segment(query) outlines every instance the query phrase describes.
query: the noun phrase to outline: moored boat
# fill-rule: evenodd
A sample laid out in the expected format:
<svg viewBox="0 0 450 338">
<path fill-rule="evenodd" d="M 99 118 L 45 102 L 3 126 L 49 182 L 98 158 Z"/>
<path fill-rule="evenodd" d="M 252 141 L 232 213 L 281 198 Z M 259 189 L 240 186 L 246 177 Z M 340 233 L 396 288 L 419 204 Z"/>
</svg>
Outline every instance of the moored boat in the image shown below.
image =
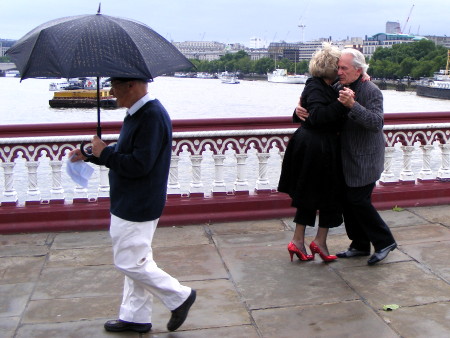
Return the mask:
<svg viewBox="0 0 450 338">
<path fill-rule="evenodd" d="M 76 90 L 68 90 L 56 91 L 54 94 L 53 99 L 49 100 L 50 107 L 55 108 L 93 108 L 97 107 L 97 91 L 91 90 L 78 89 Z M 105 108 L 117 108 L 117 103 L 116 98 L 111 95 L 109 89 L 100 89 L 100 107 Z"/>
<path fill-rule="evenodd" d="M 441 70 L 434 74 L 434 79 L 424 79 L 416 85 L 416 94 L 420 96 L 433 98 L 446 99 L 450 100 L 450 74 L 449 70 L 450 62 L 450 49 L 448 53 L 447 65 L 445 70 Z"/>
<path fill-rule="evenodd" d="M 430 80 L 428 81 L 423 81 L 416 85 L 416 94 L 419 96 L 434 98 L 442 99 L 446 99 L 450 100 L 450 81 L 444 81 Z"/>
<path fill-rule="evenodd" d="M 276 69 L 271 73 L 267 73 L 268 80 L 269 82 L 278 83 L 299 84 L 305 84 L 307 79 L 308 79 L 308 76 L 299 74 L 295 74 L 291 75 L 288 74 L 286 69 Z"/>
</svg>

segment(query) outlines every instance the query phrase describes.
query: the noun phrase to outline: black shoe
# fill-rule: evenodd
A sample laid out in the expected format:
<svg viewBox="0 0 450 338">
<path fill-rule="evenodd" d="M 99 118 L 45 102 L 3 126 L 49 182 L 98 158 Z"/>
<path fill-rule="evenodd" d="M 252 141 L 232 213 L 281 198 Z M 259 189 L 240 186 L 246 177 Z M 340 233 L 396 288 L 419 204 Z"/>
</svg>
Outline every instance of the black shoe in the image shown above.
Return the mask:
<svg viewBox="0 0 450 338">
<path fill-rule="evenodd" d="M 373 265 L 386 258 L 390 252 L 391 251 L 393 251 L 397 246 L 397 245 L 394 241 L 394 243 L 380 250 L 375 252 L 370 258 L 368 261 L 368 265 Z"/>
<path fill-rule="evenodd" d="M 104 325 L 105 330 L 111 332 L 115 332 L 132 331 L 140 333 L 146 333 L 150 331 L 152 327 L 152 323 L 137 323 L 129 322 L 118 319 L 119 320 L 113 320 L 107 321 Z"/>
<path fill-rule="evenodd" d="M 361 256 L 366 256 L 370 255 L 370 252 L 368 251 L 364 251 L 358 250 L 354 248 L 349 247 L 347 250 L 337 253 L 336 256 L 340 258 L 347 258 Z"/>
<path fill-rule="evenodd" d="M 187 317 L 190 308 L 193 304 L 195 302 L 196 296 L 196 292 L 193 288 L 188 298 L 186 299 L 182 305 L 181 305 L 176 309 L 172 311 L 172 314 L 170 319 L 167 325 L 167 329 L 170 331 L 174 331 L 178 329 L 184 322 Z"/>
</svg>

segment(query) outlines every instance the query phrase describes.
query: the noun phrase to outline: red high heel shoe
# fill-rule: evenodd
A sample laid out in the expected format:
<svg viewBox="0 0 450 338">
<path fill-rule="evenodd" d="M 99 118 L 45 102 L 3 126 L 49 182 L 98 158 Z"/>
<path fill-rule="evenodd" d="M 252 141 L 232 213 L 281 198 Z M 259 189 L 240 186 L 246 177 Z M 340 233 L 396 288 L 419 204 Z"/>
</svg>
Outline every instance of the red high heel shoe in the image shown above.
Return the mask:
<svg viewBox="0 0 450 338">
<path fill-rule="evenodd" d="M 290 242 L 287 247 L 290 255 L 291 261 L 292 263 L 293 259 L 293 255 L 296 254 L 298 258 L 302 261 L 306 261 L 314 259 L 314 257 L 313 255 L 309 255 L 302 252 L 301 252 L 293 242 Z"/>
<path fill-rule="evenodd" d="M 316 253 L 320 255 L 321 259 L 325 262 L 330 262 L 336 260 L 338 257 L 334 255 L 325 255 L 317 245 L 313 242 L 310 243 L 310 248 L 313 255 L 313 258 Z"/>
</svg>

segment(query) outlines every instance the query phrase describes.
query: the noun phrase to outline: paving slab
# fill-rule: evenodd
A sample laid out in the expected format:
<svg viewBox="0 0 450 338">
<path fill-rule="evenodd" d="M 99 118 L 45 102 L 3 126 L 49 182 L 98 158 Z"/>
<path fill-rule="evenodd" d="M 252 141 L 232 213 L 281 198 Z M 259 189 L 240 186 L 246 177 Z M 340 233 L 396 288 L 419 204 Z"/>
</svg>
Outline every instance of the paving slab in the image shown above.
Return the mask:
<svg viewBox="0 0 450 338">
<path fill-rule="evenodd" d="M 152 246 L 154 248 L 161 247 L 165 247 L 174 248 L 180 246 L 198 245 L 205 244 L 210 244 L 210 240 L 207 235 L 203 226 L 175 226 L 171 227 L 159 227 L 155 232 L 153 241 Z"/>
<path fill-rule="evenodd" d="M 112 266 L 86 266 L 82 267 L 47 268 L 43 270 L 41 277 L 37 284 L 32 296 L 31 300 L 62 298 L 94 297 L 103 296 L 108 296 L 117 294 L 121 294 L 124 279 L 123 275 Z"/>
<path fill-rule="evenodd" d="M 74 321 L 81 321 L 102 318 L 109 318 L 116 319 L 121 300 L 121 297 L 117 295 L 105 297 L 92 297 L 57 299 L 43 299 L 30 301 L 23 316 L 23 324 L 49 323 L 58 323 Z"/>
<path fill-rule="evenodd" d="M 450 331 L 450 302 L 443 302 L 441 303 L 437 303 L 408 307 L 401 307 L 395 311 L 383 312 L 382 317 L 403 337 L 417 337 L 438 338 L 449 337 Z"/>
<path fill-rule="evenodd" d="M 356 299 L 358 297 L 348 286 L 327 264 L 320 261 L 312 261 L 304 262 L 297 260 L 291 263 L 288 253 L 284 246 L 246 247 L 239 248 L 233 247 L 219 249 L 239 291 L 250 309 L 289 306 L 305 304 L 343 301 Z"/>
<path fill-rule="evenodd" d="M 111 247 L 85 247 L 87 248 L 69 249 L 65 249 L 51 250 L 46 267 L 50 268 L 74 266 L 88 266 L 109 265 L 113 265 L 113 253 Z"/>
<path fill-rule="evenodd" d="M 450 241 L 440 241 L 438 242 L 427 243 L 412 245 L 406 245 L 402 246 L 402 250 L 407 254 L 423 265 L 428 268 L 434 273 L 438 276 L 444 279 L 450 284 L 450 270 L 449 255 Z"/>
<path fill-rule="evenodd" d="M 374 266 L 362 267 L 346 268 L 339 270 L 340 275 L 349 285 L 375 309 L 381 309 L 384 305 L 391 304 L 397 304 L 401 306 L 411 306 L 443 301 L 450 301 L 450 285 L 435 275 L 425 268 L 413 261 L 386 264 L 378 264 Z"/>
<path fill-rule="evenodd" d="M 43 267 L 46 261 L 46 256 L 41 256 L 35 257 L 36 256 L 26 257 L 6 257 L 0 258 L 0 284 L 13 284 L 31 282 L 35 282 L 40 278 L 40 274 Z"/>
<path fill-rule="evenodd" d="M 19 324 L 20 318 L 21 320 L 20 316 L 16 316 L 18 317 L 12 317 L 0 318 L 0 337 L 7 338 L 12 338 Z"/>
<path fill-rule="evenodd" d="M 439 223 L 448 227 L 450 227 L 450 205 L 441 205 L 439 206 L 435 206 L 416 208 L 409 208 L 409 210 L 419 216 L 432 223 Z"/>
<path fill-rule="evenodd" d="M 148 333 L 141 336 L 141 337 L 176 338 L 209 338 L 213 337 L 228 338 L 256 338 L 260 337 L 257 332 L 255 328 L 251 325 L 241 325 L 239 326 L 221 327 L 206 329 L 199 329 L 188 331 L 183 331 L 184 326 L 175 332 L 160 332 L 156 333 L 152 331 Z"/>
<path fill-rule="evenodd" d="M 401 211 L 387 210 L 379 211 L 379 213 L 382 218 L 390 228 L 409 226 L 417 225 L 421 225 L 428 222 L 418 215 L 409 209 L 401 209 Z"/>
<path fill-rule="evenodd" d="M 418 225 L 406 227 L 401 227 L 392 229 L 392 232 L 397 242 L 403 246 L 404 245 L 429 242 L 446 241 L 450 240 L 450 229 L 444 226 L 439 224 L 432 224 Z"/>
<path fill-rule="evenodd" d="M 176 278 L 181 281 L 229 278 L 229 275 L 214 245 L 208 244 L 203 245 L 177 246 L 169 249 L 165 247 L 157 247 L 153 250 L 155 260 L 159 267 Z"/>
<path fill-rule="evenodd" d="M 209 227 L 212 231 L 213 235 L 236 234 L 251 234 L 264 232 L 268 232 L 285 231 L 285 225 L 283 221 L 278 219 L 272 219 L 270 220 L 259 220 L 243 222 L 231 222 L 223 224 L 217 224 L 209 225 Z"/>
<path fill-rule="evenodd" d="M 18 234 L 4 235 L 0 235 L 0 247 L 9 246 L 15 246 L 19 245 L 30 246 L 42 246 L 47 244 L 49 237 L 53 238 L 54 234 L 42 233 L 31 233 L 29 234 Z"/>
<path fill-rule="evenodd" d="M 330 303 L 317 305 L 283 308 L 277 308 L 253 311 L 252 314 L 258 327 L 259 327 L 263 337 L 291 338 L 294 337 L 352 337 L 356 338 L 365 337 L 381 337 L 386 338 L 398 336 L 377 314 L 361 301 L 349 301 L 351 302 Z"/>
<path fill-rule="evenodd" d="M 104 247 L 111 247 L 111 240 L 108 231 L 96 231 L 94 232 L 80 232 L 60 233 L 56 234 L 52 245 L 52 249 L 70 249 L 81 248 Z"/>
<path fill-rule="evenodd" d="M 253 247 L 258 246 L 262 247 L 278 245 L 276 246 L 284 246 L 287 248 L 288 243 L 292 240 L 292 232 L 288 231 L 278 231 L 276 232 L 268 232 L 248 234 L 227 234 L 214 236 L 214 241 L 218 248 L 226 247 L 230 248 L 237 247 L 241 247 L 248 246 Z M 287 258 L 289 256 L 287 250 L 286 251 Z"/>
<path fill-rule="evenodd" d="M 230 327 L 232 326 L 251 325 L 251 320 L 249 314 L 230 280 L 216 280 L 189 282 L 187 285 L 197 290 L 197 298 L 189 313 L 187 320 L 179 331 L 190 330 L 196 330 L 210 328 Z M 152 332 L 155 333 L 167 332 L 166 325 L 171 315 L 169 310 L 163 306 L 161 302 L 154 300 L 154 305 L 152 317 Z"/>
<path fill-rule="evenodd" d="M 114 337 L 119 338 L 136 338 L 140 337 L 139 333 L 126 332 L 116 333 L 112 333 L 106 332 L 103 327 L 105 320 L 93 320 L 92 321 L 86 320 L 67 322 L 48 323 L 38 324 L 25 324 L 20 327 L 15 338 L 48 338 L 52 337 L 65 338 L 110 338 Z"/>
<path fill-rule="evenodd" d="M 16 284 L 10 284 L 0 285 L 0 318 L 13 317 L 20 316 L 23 312 L 26 306 L 34 287 L 34 283 L 20 283 Z"/>
<path fill-rule="evenodd" d="M 46 256 L 49 250 L 46 245 L 20 245 L 6 245 L 0 247 L 0 257 L 13 257 L 34 256 Z"/>
</svg>

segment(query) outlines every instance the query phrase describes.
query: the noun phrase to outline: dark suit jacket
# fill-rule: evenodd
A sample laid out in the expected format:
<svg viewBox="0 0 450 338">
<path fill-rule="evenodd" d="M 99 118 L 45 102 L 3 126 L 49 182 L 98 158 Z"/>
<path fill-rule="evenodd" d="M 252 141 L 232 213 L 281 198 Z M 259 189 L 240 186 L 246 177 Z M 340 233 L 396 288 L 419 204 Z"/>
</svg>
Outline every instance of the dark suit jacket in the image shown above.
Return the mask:
<svg viewBox="0 0 450 338">
<path fill-rule="evenodd" d="M 349 86 L 356 93 L 356 101 L 354 106 L 348 114 L 348 119 L 344 124 L 341 136 L 342 154 L 342 162 L 345 180 L 347 185 L 351 187 L 361 187 L 375 182 L 379 179 L 384 168 L 384 163 L 385 141 L 383 130 L 384 123 L 383 108 L 383 97 L 381 92 L 375 84 L 369 81 L 363 82 L 359 79 Z"/>
</svg>

